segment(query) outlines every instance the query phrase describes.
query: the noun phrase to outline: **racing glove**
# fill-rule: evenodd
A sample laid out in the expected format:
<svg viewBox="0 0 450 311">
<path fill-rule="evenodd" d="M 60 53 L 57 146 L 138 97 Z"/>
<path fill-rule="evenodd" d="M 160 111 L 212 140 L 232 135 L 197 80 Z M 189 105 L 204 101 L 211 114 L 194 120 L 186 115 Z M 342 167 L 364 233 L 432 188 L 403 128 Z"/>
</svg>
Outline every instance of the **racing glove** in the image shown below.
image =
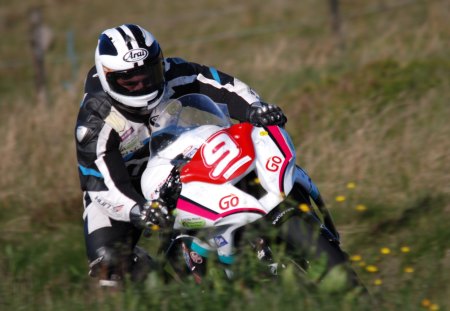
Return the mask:
<svg viewBox="0 0 450 311">
<path fill-rule="evenodd" d="M 248 111 L 247 116 L 247 120 L 251 123 L 256 126 L 266 126 L 273 125 L 284 126 L 287 121 L 287 119 L 282 110 L 277 106 L 272 104 L 268 104 L 263 102 L 256 102 L 251 105 Z"/>
<path fill-rule="evenodd" d="M 177 162 L 179 159 L 180 163 L 187 163 L 181 159 L 180 160 L 178 155 L 171 163 L 175 165 L 169 176 L 163 185 L 159 190 L 159 195 L 160 201 L 164 202 L 166 207 L 172 210 L 175 208 L 178 198 L 181 192 L 182 183 L 181 183 L 179 170 Z M 180 156 L 183 158 L 183 155 Z"/>
<path fill-rule="evenodd" d="M 139 229 L 150 229 L 155 231 L 169 226 L 171 223 L 171 217 L 162 201 L 156 200 L 154 201 L 149 201 L 142 206 L 136 205 L 131 209 L 130 214 L 130 221 L 133 225 Z"/>
</svg>

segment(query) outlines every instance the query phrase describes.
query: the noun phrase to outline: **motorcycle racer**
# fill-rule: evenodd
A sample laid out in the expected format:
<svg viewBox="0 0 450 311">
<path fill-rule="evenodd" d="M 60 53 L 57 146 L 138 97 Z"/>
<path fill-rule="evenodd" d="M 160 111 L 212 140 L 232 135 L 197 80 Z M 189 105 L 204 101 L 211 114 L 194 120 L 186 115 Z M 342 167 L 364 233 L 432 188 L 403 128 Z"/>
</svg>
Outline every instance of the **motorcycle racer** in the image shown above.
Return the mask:
<svg viewBox="0 0 450 311">
<path fill-rule="evenodd" d="M 152 261 L 145 252 L 136 246 L 143 229 L 156 225 L 163 225 L 166 217 L 165 211 L 143 197 L 140 186 L 140 179 L 149 157 L 149 142 L 151 138 L 151 124 L 157 117 L 157 107 L 169 100 L 190 93 L 199 93 L 207 95 L 215 101 L 227 104 L 232 118 L 238 121 L 249 121 L 256 125 L 284 125 L 287 119 L 279 107 L 262 102 L 259 95 L 246 84 L 234 77 L 210 67 L 178 58 L 165 58 L 158 42 L 150 32 L 135 24 L 126 24 L 103 31 L 100 35 L 95 53 L 95 66 L 88 72 L 84 87 L 84 94 L 76 123 L 75 136 L 80 183 L 83 194 L 84 211 L 83 215 L 85 241 L 91 276 L 98 278 L 101 286 L 116 286 L 126 273 L 130 273 L 132 280 L 143 280 Z"/>
</svg>

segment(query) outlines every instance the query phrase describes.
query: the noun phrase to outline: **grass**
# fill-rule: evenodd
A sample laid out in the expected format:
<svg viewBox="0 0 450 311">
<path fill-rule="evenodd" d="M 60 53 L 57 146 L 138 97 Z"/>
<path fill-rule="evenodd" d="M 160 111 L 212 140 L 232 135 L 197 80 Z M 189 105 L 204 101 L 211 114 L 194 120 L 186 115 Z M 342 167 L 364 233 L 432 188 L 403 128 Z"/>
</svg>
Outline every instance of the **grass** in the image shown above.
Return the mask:
<svg viewBox="0 0 450 311">
<path fill-rule="evenodd" d="M 274 310 L 298 306 L 308 310 L 361 310 L 365 306 L 349 296 L 322 291 L 311 293 L 292 285 L 289 274 L 283 276 L 281 284 L 258 286 L 250 290 L 233 283 L 218 283 L 213 295 L 192 285 L 164 284 L 153 274 L 141 288 L 130 287 L 110 298 L 96 291 L 88 279 L 81 224 L 82 206 L 76 168 L 73 131 L 85 73 L 92 64 L 97 35 L 105 28 L 126 22 L 135 22 L 152 30 L 161 42 L 166 56 L 179 56 L 229 72 L 252 86 L 268 101 L 277 103 L 286 111 L 289 120 L 287 127 L 298 147 L 299 162 L 316 181 L 332 212 L 342 236 L 343 247 L 354 260 L 353 265 L 374 296 L 379 310 L 443 310 L 447 309 L 449 257 L 450 169 L 449 164 L 450 102 L 448 5 L 443 1 L 378 2 L 341 0 L 343 21 L 340 37 L 333 36 L 329 29 L 327 1 L 268 1 L 263 5 L 255 0 L 233 4 L 223 1 L 146 2 L 136 1 L 102 3 L 82 0 L 69 2 L 31 1 L 0 7 L 0 33 L 5 44 L 0 45 L 1 62 L 0 101 L 0 249 L 0 309 L 5 310 L 135 310 L 154 308 L 164 310 L 197 309 Z M 46 56 L 49 104 L 36 105 L 26 23 L 13 23 L 26 18 L 27 9 L 36 4 L 43 4 L 44 21 L 52 28 L 54 40 Z M 66 55 L 68 32 L 75 34 L 76 69 Z"/>
</svg>

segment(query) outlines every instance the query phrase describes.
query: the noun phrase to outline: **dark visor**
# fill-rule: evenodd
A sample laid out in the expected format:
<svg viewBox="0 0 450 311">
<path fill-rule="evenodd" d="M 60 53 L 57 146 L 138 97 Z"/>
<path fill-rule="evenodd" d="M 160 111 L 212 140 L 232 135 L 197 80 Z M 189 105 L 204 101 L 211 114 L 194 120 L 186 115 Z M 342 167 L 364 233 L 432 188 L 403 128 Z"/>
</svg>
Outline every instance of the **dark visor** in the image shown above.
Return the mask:
<svg viewBox="0 0 450 311">
<path fill-rule="evenodd" d="M 160 57 L 156 62 L 149 63 L 139 67 L 127 70 L 110 72 L 106 73 L 106 78 L 110 86 L 111 90 L 117 93 L 128 96 L 140 96 L 149 94 L 162 88 L 164 82 L 163 63 Z"/>
</svg>

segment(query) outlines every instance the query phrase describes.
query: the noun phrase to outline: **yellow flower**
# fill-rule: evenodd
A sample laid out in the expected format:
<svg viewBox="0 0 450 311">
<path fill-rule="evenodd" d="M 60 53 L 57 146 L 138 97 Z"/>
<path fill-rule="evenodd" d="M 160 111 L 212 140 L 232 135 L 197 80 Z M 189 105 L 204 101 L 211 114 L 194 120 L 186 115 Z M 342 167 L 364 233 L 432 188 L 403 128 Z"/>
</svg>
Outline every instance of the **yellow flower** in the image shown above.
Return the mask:
<svg viewBox="0 0 450 311">
<path fill-rule="evenodd" d="M 373 265 L 367 265 L 366 267 L 366 271 L 370 272 L 371 273 L 375 273 L 379 271 L 377 267 Z"/>
<path fill-rule="evenodd" d="M 361 259 L 363 258 L 359 255 L 352 255 L 350 258 L 351 261 L 356 262 L 363 260 Z"/>
<path fill-rule="evenodd" d="M 409 253 L 410 251 L 410 247 L 406 246 L 404 246 L 400 248 L 401 252 L 405 253 Z"/>
<path fill-rule="evenodd" d="M 366 262 L 364 261 L 360 261 L 359 264 L 360 267 L 362 267 L 366 266 Z"/>
<path fill-rule="evenodd" d="M 303 203 L 304 204 L 300 204 L 298 207 L 301 211 L 306 213 L 310 211 L 310 209 L 308 205 Z"/>
<path fill-rule="evenodd" d="M 347 188 L 350 189 L 354 189 L 356 186 L 357 185 L 353 182 L 349 182 L 348 184 L 347 182 Z"/>
<path fill-rule="evenodd" d="M 430 305 L 429 308 L 430 311 L 435 311 L 440 310 L 440 308 L 438 304 L 434 304 L 434 303 Z"/>
<path fill-rule="evenodd" d="M 404 272 L 407 273 L 413 273 L 414 272 L 414 268 L 409 266 L 408 266 L 404 268 Z"/>
<path fill-rule="evenodd" d="M 357 211 L 362 212 L 368 209 L 367 208 L 366 206 L 362 204 L 358 204 L 355 208 Z"/>
<path fill-rule="evenodd" d="M 375 279 L 373 283 L 375 284 L 373 285 L 379 286 L 383 284 L 381 283 L 383 283 L 381 279 L 377 278 L 378 279 Z"/>
<path fill-rule="evenodd" d="M 342 195 L 337 196 L 335 199 L 337 202 L 344 202 L 346 199 L 346 197 Z"/>
<path fill-rule="evenodd" d="M 421 303 L 422 307 L 429 307 L 431 305 L 431 301 L 428 299 L 426 298 L 422 300 Z"/>
<path fill-rule="evenodd" d="M 391 251 L 388 247 L 384 247 L 380 249 L 380 253 L 386 255 L 391 253 Z"/>
</svg>

